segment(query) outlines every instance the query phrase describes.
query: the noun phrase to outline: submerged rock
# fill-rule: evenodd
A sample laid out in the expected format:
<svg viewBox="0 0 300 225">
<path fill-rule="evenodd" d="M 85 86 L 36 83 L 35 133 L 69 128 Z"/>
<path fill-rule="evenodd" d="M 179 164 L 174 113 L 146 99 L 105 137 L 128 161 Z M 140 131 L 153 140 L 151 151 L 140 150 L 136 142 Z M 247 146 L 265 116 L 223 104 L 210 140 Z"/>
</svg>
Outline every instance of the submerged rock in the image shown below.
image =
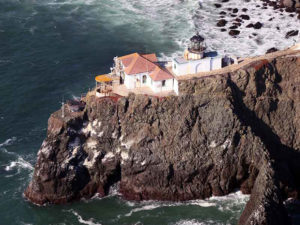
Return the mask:
<svg viewBox="0 0 300 225">
<path fill-rule="evenodd" d="M 288 39 L 289 38 L 293 36 L 297 36 L 299 32 L 298 30 L 293 30 L 288 32 L 287 32 L 285 37 Z"/>
<path fill-rule="evenodd" d="M 230 30 L 229 33 L 229 35 L 234 36 L 241 34 L 240 33 L 240 31 L 238 30 L 232 29 L 234 30 Z"/>
<path fill-rule="evenodd" d="M 227 23 L 228 22 L 224 19 L 222 19 L 218 21 L 217 24 L 218 27 L 222 27 L 226 25 Z"/>
</svg>

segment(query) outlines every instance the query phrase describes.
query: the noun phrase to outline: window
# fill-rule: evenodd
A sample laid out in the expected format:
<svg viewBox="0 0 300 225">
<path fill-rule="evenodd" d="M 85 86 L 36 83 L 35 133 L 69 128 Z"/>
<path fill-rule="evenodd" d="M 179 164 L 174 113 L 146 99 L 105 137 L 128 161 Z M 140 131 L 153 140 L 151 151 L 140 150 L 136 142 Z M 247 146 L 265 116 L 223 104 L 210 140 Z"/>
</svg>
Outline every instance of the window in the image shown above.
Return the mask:
<svg viewBox="0 0 300 225">
<path fill-rule="evenodd" d="M 143 75 L 142 79 L 142 83 L 146 83 L 147 79 L 147 76 L 145 75 Z"/>
<path fill-rule="evenodd" d="M 162 82 L 162 87 L 165 87 L 166 85 L 166 81 L 164 79 Z"/>
</svg>

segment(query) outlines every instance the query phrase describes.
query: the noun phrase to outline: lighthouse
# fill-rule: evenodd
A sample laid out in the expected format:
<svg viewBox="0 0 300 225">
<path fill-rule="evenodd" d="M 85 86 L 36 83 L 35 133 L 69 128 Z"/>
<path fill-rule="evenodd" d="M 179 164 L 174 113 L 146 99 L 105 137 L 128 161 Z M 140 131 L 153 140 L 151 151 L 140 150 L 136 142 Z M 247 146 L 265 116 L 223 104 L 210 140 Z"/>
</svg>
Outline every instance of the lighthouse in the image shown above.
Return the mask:
<svg viewBox="0 0 300 225">
<path fill-rule="evenodd" d="M 190 38 L 190 42 L 188 47 L 184 52 L 184 59 L 189 60 L 198 60 L 203 58 L 204 57 L 204 53 L 206 48 L 205 46 L 204 39 L 202 36 L 201 37 L 197 31 L 197 34 Z"/>
<path fill-rule="evenodd" d="M 211 52 L 213 51 L 207 52 L 206 50 L 206 46 L 204 42 L 204 38 L 198 33 L 190 38 L 190 42 L 187 49 L 184 51 L 183 56 L 172 59 L 172 71 L 175 76 L 180 76 L 199 73 L 202 72 L 208 72 L 213 70 L 222 69 L 222 57 L 218 56 L 218 52 Z"/>
</svg>

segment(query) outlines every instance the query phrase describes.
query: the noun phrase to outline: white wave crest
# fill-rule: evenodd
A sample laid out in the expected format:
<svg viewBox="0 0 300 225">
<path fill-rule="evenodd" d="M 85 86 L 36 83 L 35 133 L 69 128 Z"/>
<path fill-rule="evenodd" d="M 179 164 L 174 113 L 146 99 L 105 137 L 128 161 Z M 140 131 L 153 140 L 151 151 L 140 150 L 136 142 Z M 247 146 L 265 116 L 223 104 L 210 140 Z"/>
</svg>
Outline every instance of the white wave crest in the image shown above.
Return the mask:
<svg viewBox="0 0 300 225">
<path fill-rule="evenodd" d="M 69 212 L 73 213 L 77 218 L 79 223 L 80 222 L 81 224 L 94 225 L 101 225 L 103 224 L 97 223 L 96 224 L 93 220 L 93 219 L 88 220 L 84 220 L 77 212 L 73 210 L 69 210 Z"/>
<path fill-rule="evenodd" d="M 171 202 L 149 201 L 143 201 L 139 203 L 126 202 L 129 207 L 135 207 L 128 213 L 124 215 L 127 217 L 131 216 L 134 213 L 142 211 L 147 211 L 157 209 L 155 208 L 168 207 L 185 206 L 192 205 L 202 207 L 216 207 L 221 211 L 225 211 L 227 210 L 232 211 L 235 206 L 240 206 L 236 208 L 239 208 L 245 205 L 249 198 L 249 195 L 245 195 L 243 194 L 239 191 L 235 192 L 225 196 L 214 196 L 204 200 L 193 200 L 182 202 L 174 202 L 176 203 Z"/>
<path fill-rule="evenodd" d="M 207 225 L 211 224 L 218 225 L 220 224 L 221 225 L 220 223 L 216 223 L 216 222 L 211 220 L 207 221 L 198 221 L 194 219 L 190 220 L 181 220 L 175 223 L 174 225 Z"/>
<path fill-rule="evenodd" d="M 23 158 L 19 156 L 17 160 L 15 161 L 10 162 L 10 164 L 5 167 L 6 172 L 7 171 L 10 171 L 15 168 L 17 168 L 19 172 L 20 169 L 26 169 L 30 171 L 33 171 L 34 167 L 28 162 L 23 159 Z"/>
<path fill-rule="evenodd" d="M 0 143 L 0 148 L 3 147 L 8 146 L 13 144 L 17 139 L 16 137 L 13 137 L 8 139 L 2 143 Z"/>
</svg>

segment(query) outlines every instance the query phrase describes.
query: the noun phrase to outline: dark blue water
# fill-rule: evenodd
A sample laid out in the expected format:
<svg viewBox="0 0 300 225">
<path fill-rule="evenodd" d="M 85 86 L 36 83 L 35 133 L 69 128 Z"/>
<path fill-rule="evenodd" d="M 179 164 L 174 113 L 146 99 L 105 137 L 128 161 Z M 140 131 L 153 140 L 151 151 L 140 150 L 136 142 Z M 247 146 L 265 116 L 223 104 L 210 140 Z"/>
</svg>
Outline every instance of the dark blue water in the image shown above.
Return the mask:
<svg viewBox="0 0 300 225">
<path fill-rule="evenodd" d="M 155 52 L 162 56 L 169 56 L 183 49 L 178 43 L 193 34 L 194 28 L 191 19 L 195 5 L 193 1 L 176 1 L 166 0 L 160 1 L 117 0 L 69 1 L 41 0 L 0 0 L 0 200 L 0 224 L 104 224 L 219 224 L 235 224 L 248 198 L 237 193 L 223 198 L 215 198 L 205 201 L 195 201 L 179 204 L 152 202 L 133 203 L 124 201 L 115 194 L 103 199 L 96 199 L 59 206 L 50 206 L 38 207 L 26 201 L 22 195 L 31 178 L 38 150 L 46 134 L 47 120 L 50 114 L 59 108 L 61 100 L 81 95 L 94 85 L 94 76 L 109 71 L 113 57 L 135 52 Z"/>
</svg>

